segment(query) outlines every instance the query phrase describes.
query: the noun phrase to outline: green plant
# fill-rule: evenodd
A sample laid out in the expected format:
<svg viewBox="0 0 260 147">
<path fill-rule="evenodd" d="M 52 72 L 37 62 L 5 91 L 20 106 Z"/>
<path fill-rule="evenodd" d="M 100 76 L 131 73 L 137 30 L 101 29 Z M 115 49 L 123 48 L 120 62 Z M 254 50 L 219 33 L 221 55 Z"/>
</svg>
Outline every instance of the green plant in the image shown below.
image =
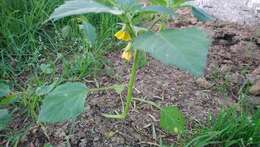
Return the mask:
<svg viewBox="0 0 260 147">
<path fill-rule="evenodd" d="M 140 56 L 140 52 L 144 52 L 148 53 L 155 58 L 166 64 L 175 65 L 180 68 L 188 71 L 197 76 L 203 74 L 209 43 L 210 42 L 206 34 L 198 29 L 194 28 L 180 29 L 171 29 L 161 30 L 158 32 L 152 32 L 152 27 L 144 29 L 136 26 L 140 23 L 132 20 L 137 17 L 142 17 L 142 14 L 153 13 L 158 13 L 167 16 L 174 16 L 174 10 L 161 6 L 145 6 L 141 5 L 135 0 L 121 0 L 97 1 L 73 0 L 66 2 L 55 10 L 53 14 L 50 16 L 49 20 L 57 20 L 67 16 L 79 15 L 87 13 L 109 13 L 118 16 L 122 22 L 122 28 L 114 35 L 118 39 L 128 43 L 127 45 L 123 50 L 122 58 L 130 62 L 133 57 L 133 62 L 130 74 L 130 78 L 128 83 L 126 101 L 123 107 L 122 113 L 114 115 L 108 114 L 102 114 L 106 117 L 110 118 L 123 119 L 127 117 L 133 97 L 133 90 L 135 83 L 138 67 L 138 60 Z M 57 122 L 74 118 L 80 113 L 84 111 L 85 98 L 90 90 L 84 84 L 78 83 L 66 83 L 57 87 L 45 96 L 41 109 L 38 120 L 42 122 Z M 164 110 L 162 107 L 162 117 L 172 117 L 169 119 L 161 118 L 168 121 L 179 123 L 179 127 L 176 123 L 173 123 L 174 132 L 177 133 L 182 132 L 184 123 L 182 116 L 176 107 L 166 107 Z M 163 127 L 167 128 L 163 122 L 162 124 Z M 172 132 L 172 130 L 167 130 Z"/>
<path fill-rule="evenodd" d="M 223 146 L 227 147 L 234 146 L 238 146 L 242 147 L 249 146 L 258 146 L 260 143 L 260 115 L 259 110 L 252 116 L 249 115 L 243 112 L 238 112 L 233 108 L 228 108 L 230 109 L 223 110 L 219 113 L 217 117 L 214 119 L 209 120 L 209 125 L 201 130 L 189 143 L 187 143 L 186 147 L 195 146 L 195 147 L 210 146 Z"/>
<path fill-rule="evenodd" d="M 5 82 L 1 81 L 0 82 L 0 131 L 6 128 L 6 127 L 10 121 L 11 120 L 11 116 L 8 111 L 7 109 L 3 108 L 3 101 L 4 101 L 3 99 L 10 94 L 11 91 L 10 90 L 9 84 L 8 86 Z"/>
<path fill-rule="evenodd" d="M 5 129 L 9 122 L 11 117 L 7 109 L 0 109 L 0 131 L 4 129 Z"/>
</svg>

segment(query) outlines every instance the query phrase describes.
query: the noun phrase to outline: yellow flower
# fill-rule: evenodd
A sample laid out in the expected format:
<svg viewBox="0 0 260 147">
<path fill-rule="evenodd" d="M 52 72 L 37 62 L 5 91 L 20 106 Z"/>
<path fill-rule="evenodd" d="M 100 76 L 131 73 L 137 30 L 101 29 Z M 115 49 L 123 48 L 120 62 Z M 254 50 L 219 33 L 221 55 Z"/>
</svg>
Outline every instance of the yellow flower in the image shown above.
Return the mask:
<svg viewBox="0 0 260 147">
<path fill-rule="evenodd" d="M 122 54 L 121 58 L 127 60 L 129 62 L 131 60 L 132 56 L 131 50 L 124 50 L 124 52 Z"/>
<path fill-rule="evenodd" d="M 131 39 L 131 37 L 129 33 L 125 31 L 121 30 L 119 31 L 115 34 L 115 37 L 120 40 L 126 41 L 130 41 Z"/>
</svg>

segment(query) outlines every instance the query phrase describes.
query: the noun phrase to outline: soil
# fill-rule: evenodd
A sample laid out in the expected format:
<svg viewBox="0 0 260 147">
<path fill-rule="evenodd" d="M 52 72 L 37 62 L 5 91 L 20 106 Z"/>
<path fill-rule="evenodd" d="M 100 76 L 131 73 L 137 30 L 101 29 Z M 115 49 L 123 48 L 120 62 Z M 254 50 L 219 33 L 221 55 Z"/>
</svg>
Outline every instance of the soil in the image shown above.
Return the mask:
<svg viewBox="0 0 260 147">
<path fill-rule="evenodd" d="M 251 73 L 260 63 L 260 37 L 256 33 L 256 28 L 218 21 L 204 23 L 198 22 L 189 15 L 188 11 L 181 11 L 182 16 L 174 22 L 169 24 L 170 28 L 197 26 L 208 32 L 212 38 L 212 45 L 209 51 L 208 64 L 205 70 L 205 81 L 213 85 L 209 87 L 205 87 L 197 82 L 197 78 L 175 67 L 164 65 L 148 56 L 149 63 L 144 67 L 138 71 L 136 86 L 134 93 L 134 97 L 141 98 L 154 102 L 159 105 L 163 106 L 168 105 L 173 105 L 178 106 L 185 116 L 187 129 L 191 130 L 197 125 L 203 124 L 206 121 L 209 114 L 215 114 L 224 106 L 228 106 L 238 101 L 238 92 L 240 88 L 246 80 L 246 74 Z M 88 146 L 102 147 L 109 146 L 159 146 L 159 140 L 161 139 L 167 143 L 176 143 L 176 136 L 165 133 L 159 126 L 159 110 L 151 105 L 137 101 L 133 102 L 129 116 L 126 120 L 116 120 L 104 118 L 100 113 L 107 113 L 116 111 L 120 112 L 122 105 L 122 100 L 126 94 L 126 89 L 121 95 L 113 91 L 105 91 L 97 93 L 93 93 L 88 96 L 86 104 L 86 112 L 82 114 L 72 123 L 68 122 L 54 125 L 47 125 L 45 129 L 38 126 L 32 126 L 24 137 L 22 137 L 19 146 L 41 146 L 45 143 L 49 142 L 54 145 L 64 147 L 67 141 L 73 146 L 85 147 Z M 96 87 L 96 82 L 101 87 L 116 84 L 127 84 L 130 66 L 120 58 L 120 51 L 106 55 L 112 64 L 104 69 L 108 72 L 95 79 L 85 79 L 86 84 L 90 87 Z M 21 119 L 21 117 L 16 117 L 15 123 L 11 125 L 14 129 L 22 128 L 29 121 Z M 215 88 L 224 83 L 228 75 L 229 83 L 227 86 L 227 93 L 223 93 Z M 220 77 L 213 76 L 217 74 Z"/>
</svg>

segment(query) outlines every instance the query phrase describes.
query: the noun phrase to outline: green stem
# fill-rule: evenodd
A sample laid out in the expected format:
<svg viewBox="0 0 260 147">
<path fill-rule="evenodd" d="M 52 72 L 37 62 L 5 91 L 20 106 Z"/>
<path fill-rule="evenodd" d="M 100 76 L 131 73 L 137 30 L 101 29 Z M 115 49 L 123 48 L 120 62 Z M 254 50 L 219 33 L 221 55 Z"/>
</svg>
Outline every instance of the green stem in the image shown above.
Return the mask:
<svg viewBox="0 0 260 147">
<path fill-rule="evenodd" d="M 124 105 L 124 109 L 122 113 L 122 114 L 113 115 L 107 114 L 101 114 L 104 116 L 108 118 L 123 119 L 125 119 L 127 117 L 129 110 L 133 97 L 133 91 L 135 84 L 137 72 L 138 66 L 138 62 L 139 50 L 135 49 L 134 54 L 134 59 L 130 74 L 130 78 L 128 84 L 128 90 L 126 99 L 127 99 Z M 132 27 L 132 23 L 130 18 L 126 16 L 127 20 L 127 21 L 126 25 L 131 36 L 134 39 L 137 35 Z"/>
<path fill-rule="evenodd" d="M 122 115 L 123 115 L 124 118 L 127 117 L 128 111 L 129 113 L 129 108 L 131 104 L 133 96 L 133 91 L 136 79 L 137 71 L 138 63 L 138 59 L 139 51 L 137 50 L 135 50 L 134 57 L 134 61 L 131 69 L 130 78 L 128 85 L 127 101 L 125 104 L 124 110 Z"/>
</svg>

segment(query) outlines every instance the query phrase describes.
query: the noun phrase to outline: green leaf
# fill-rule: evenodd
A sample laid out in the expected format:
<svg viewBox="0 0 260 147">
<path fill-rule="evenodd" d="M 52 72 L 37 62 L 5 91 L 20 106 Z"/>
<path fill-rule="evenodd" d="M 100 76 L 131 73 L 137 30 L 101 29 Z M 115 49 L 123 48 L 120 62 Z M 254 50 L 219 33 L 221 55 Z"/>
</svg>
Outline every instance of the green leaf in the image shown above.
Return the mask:
<svg viewBox="0 0 260 147">
<path fill-rule="evenodd" d="M 209 16 L 205 11 L 197 7 L 193 6 L 192 7 L 192 13 L 194 17 L 195 17 L 200 21 L 208 21 L 213 19 L 213 17 Z"/>
<path fill-rule="evenodd" d="M 70 34 L 72 29 L 71 26 L 67 25 L 66 26 L 62 28 L 61 33 L 63 38 L 65 38 L 69 37 Z"/>
<path fill-rule="evenodd" d="M 97 37 L 96 28 L 92 25 L 90 23 L 84 22 L 81 26 L 80 24 L 80 28 L 84 30 L 86 38 L 90 46 L 93 46 L 95 43 Z"/>
<path fill-rule="evenodd" d="M 142 9 L 142 5 L 140 4 L 139 3 L 137 0 L 116 0 L 116 6 L 120 9 L 125 12 L 128 12 L 135 13 L 141 10 Z"/>
<path fill-rule="evenodd" d="M 135 34 L 139 34 L 142 33 L 146 31 L 148 31 L 148 29 L 143 27 L 136 26 L 132 25 L 133 30 L 137 33 Z M 127 24 L 124 23 L 117 23 L 123 27 L 123 26 Z"/>
<path fill-rule="evenodd" d="M 123 14 L 123 11 L 119 10 L 119 9 L 106 6 L 102 4 L 96 2 L 92 0 L 71 0 L 69 1 L 65 1 L 65 3 L 57 8 L 50 17 L 49 19 L 53 19 L 56 20 L 65 17 L 69 16 L 78 15 L 89 13 L 110 13 L 115 15 L 119 15 Z"/>
<path fill-rule="evenodd" d="M 192 9 L 192 13 L 194 17 L 195 17 L 200 21 L 208 21 L 214 19 L 212 16 L 208 15 L 205 11 L 198 7 L 196 5 L 194 2 L 195 1 L 186 1 L 186 2 L 181 5 L 181 6 L 186 7 L 191 7 Z"/>
<path fill-rule="evenodd" d="M 0 106 L 12 104 L 16 102 L 18 98 L 18 96 L 14 94 L 15 95 L 8 95 L 0 99 Z"/>
<path fill-rule="evenodd" d="M 43 147 L 53 147 L 51 144 L 47 143 L 45 143 Z"/>
<path fill-rule="evenodd" d="M 51 66 L 51 64 L 41 64 L 40 67 L 41 71 L 46 74 L 50 74 L 53 73 L 54 70 Z"/>
<path fill-rule="evenodd" d="M 0 131 L 6 128 L 11 119 L 11 115 L 9 113 L 7 109 L 0 109 Z"/>
<path fill-rule="evenodd" d="M 185 3 L 185 0 L 170 0 L 174 2 L 172 2 L 172 7 L 176 9 L 177 8 L 181 7 L 182 4 Z"/>
<path fill-rule="evenodd" d="M 163 107 L 160 112 L 160 127 L 162 128 L 169 133 L 173 133 L 179 134 L 183 132 L 184 131 L 185 123 L 184 117 L 182 113 L 177 107 L 173 106 L 166 106 L 168 107 Z"/>
<path fill-rule="evenodd" d="M 47 94 L 52 91 L 55 87 L 57 83 L 57 81 L 53 82 L 52 84 L 48 85 L 44 85 L 37 88 L 35 92 L 37 96 L 42 96 Z"/>
<path fill-rule="evenodd" d="M 167 0 L 149 0 L 149 3 L 153 5 L 156 5 L 167 6 Z"/>
<path fill-rule="evenodd" d="M 9 85 L 8 85 L 5 83 L 0 81 L 0 98 L 5 96 L 9 94 L 10 93 L 10 89 Z"/>
<path fill-rule="evenodd" d="M 121 94 L 125 88 L 125 85 L 121 84 L 123 85 L 116 84 L 114 85 L 113 86 L 113 87 L 117 94 Z"/>
<path fill-rule="evenodd" d="M 84 84 L 76 82 L 75 83 L 69 82 L 66 83 L 61 85 L 57 87 L 50 93 L 44 98 L 41 108 L 38 120 L 41 122 L 53 123 L 60 122 L 67 120 L 72 119 L 76 117 L 81 113 L 85 110 L 84 109 L 85 99 L 88 93 L 88 89 Z"/>
<path fill-rule="evenodd" d="M 153 12 L 162 14 L 174 16 L 175 14 L 173 10 L 172 9 L 161 6 L 146 6 L 148 7 L 144 7 L 143 10 L 142 8 L 140 12 Z"/>
<path fill-rule="evenodd" d="M 155 58 L 166 64 L 173 65 L 177 66 L 177 67 L 190 72 L 195 76 L 199 76 L 203 74 L 204 68 L 206 64 L 208 49 L 210 42 L 210 40 L 207 35 L 203 32 L 196 28 L 189 28 L 185 29 L 174 29 L 164 30 L 160 32 L 147 32 L 137 37 L 134 41 L 133 45 L 135 49 L 143 50 L 151 54 Z"/>
</svg>

